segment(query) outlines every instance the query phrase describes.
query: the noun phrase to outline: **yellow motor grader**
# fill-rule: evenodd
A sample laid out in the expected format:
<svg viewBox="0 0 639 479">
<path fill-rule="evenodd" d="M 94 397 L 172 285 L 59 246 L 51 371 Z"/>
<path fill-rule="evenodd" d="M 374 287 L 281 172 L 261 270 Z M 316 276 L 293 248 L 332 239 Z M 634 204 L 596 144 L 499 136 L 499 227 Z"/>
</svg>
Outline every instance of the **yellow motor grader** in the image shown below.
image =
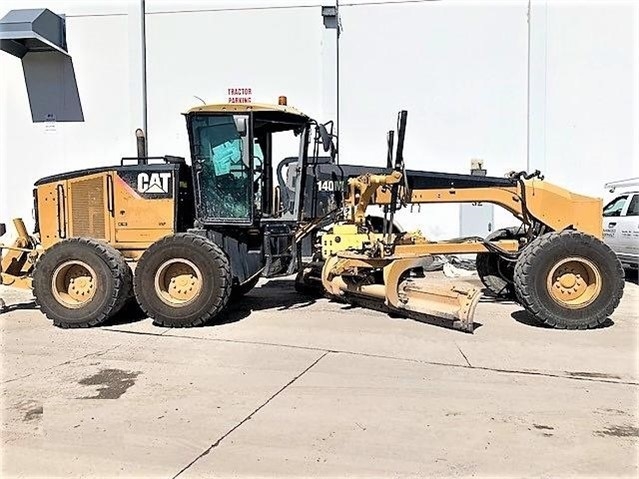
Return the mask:
<svg viewBox="0 0 639 479">
<path fill-rule="evenodd" d="M 473 285 L 455 282 L 437 283 L 424 274 L 435 255 L 475 253 L 479 277 L 492 294 L 516 300 L 540 322 L 557 328 L 582 329 L 599 326 L 617 308 L 624 289 L 623 270 L 614 253 L 602 241 L 601 200 L 575 194 L 544 181 L 540 174 L 514 173 L 504 178 L 405 170 L 403 155 L 407 116 L 404 110 L 398 116 L 396 149 L 394 132 L 388 132 L 387 168 L 336 164 L 331 124 L 320 124 L 286 104 L 217 104 L 194 107 L 185 114 L 189 136 L 191 162 L 175 156 L 123 158 L 119 165 L 58 174 L 37 181 L 34 189 L 36 228 L 29 235 L 21 219 L 14 220 L 18 239 L 5 247 L 0 269 L 1 284 L 31 289 L 43 313 L 61 328 L 101 325 L 133 300 L 160 326 L 189 327 L 216 321 L 229 302 L 249 291 L 260 278 L 296 274 L 301 289 L 315 283 L 328 295 L 356 303 L 380 305 L 391 311 L 440 319 L 452 327 L 472 332 L 474 311 L 482 291 Z M 521 223 L 521 228 L 501 230 L 488 238 L 465 238 L 437 243 L 394 227 L 394 213 L 405 204 L 491 202 L 511 212 Z M 299 137 L 299 155 L 274 165 L 273 145 L 281 135 L 292 133 Z M 366 212 L 370 205 L 381 205 L 385 217 L 376 219 Z M 331 156 L 319 156 L 321 148 Z"/>
</svg>

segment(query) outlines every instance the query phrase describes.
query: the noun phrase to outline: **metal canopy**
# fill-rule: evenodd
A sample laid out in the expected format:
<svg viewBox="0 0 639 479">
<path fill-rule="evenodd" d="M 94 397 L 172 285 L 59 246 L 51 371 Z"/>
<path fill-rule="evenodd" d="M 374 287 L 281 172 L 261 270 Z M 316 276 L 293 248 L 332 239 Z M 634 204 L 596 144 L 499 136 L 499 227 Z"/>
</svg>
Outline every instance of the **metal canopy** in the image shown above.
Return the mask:
<svg viewBox="0 0 639 479">
<path fill-rule="evenodd" d="M 21 59 L 33 122 L 80 122 L 84 120 L 72 59 L 67 51 L 65 18 L 47 9 L 23 9 L 10 11 L 0 21 L 0 49 Z"/>
<path fill-rule="evenodd" d="M 6 14 L 0 21 L 0 49 L 9 53 L 19 58 L 23 58 L 28 52 L 58 52 L 68 56 L 65 31 L 65 19 L 47 9 L 24 9 L 20 10 L 13 10 Z"/>
</svg>

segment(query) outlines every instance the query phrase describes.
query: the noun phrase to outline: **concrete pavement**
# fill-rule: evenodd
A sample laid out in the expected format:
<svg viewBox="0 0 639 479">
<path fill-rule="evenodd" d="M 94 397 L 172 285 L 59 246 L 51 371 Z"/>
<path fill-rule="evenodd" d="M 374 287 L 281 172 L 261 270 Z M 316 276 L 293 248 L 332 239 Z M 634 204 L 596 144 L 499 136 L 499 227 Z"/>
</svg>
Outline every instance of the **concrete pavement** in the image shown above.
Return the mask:
<svg viewBox="0 0 639 479">
<path fill-rule="evenodd" d="M 636 476 L 638 472 L 639 422 L 638 414 L 639 368 L 637 361 L 639 286 L 628 282 L 622 304 L 606 327 L 591 331 L 559 331 L 532 326 L 517 304 L 481 302 L 475 318 L 482 325 L 471 335 L 294 293 L 291 280 L 279 279 L 262 284 L 230 310 L 223 325 L 177 330 L 154 327 L 148 319 L 122 318 L 121 323 L 88 330 L 61 330 L 53 327 L 24 294 L 0 290 L 10 310 L 0 315 L 2 346 L 2 476 L 178 477 L 285 476 L 533 476 L 537 477 Z"/>
</svg>

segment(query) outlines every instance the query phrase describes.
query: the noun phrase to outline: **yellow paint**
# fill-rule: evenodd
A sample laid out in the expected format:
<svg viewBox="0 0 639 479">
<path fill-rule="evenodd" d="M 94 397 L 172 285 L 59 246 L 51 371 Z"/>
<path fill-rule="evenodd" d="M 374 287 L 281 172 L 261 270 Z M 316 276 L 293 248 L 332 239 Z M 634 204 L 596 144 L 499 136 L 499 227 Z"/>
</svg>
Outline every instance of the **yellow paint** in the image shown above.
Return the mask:
<svg viewBox="0 0 639 479">
<path fill-rule="evenodd" d="M 18 235 L 11 246 L 4 246 L 0 245 L 0 254 L 2 249 L 8 250 L 0 259 L 0 284 L 23 289 L 31 289 L 31 273 L 35 263 L 40 253 L 36 248 L 35 242 L 28 234 L 22 218 L 17 218 L 13 220 L 14 226 Z"/>
<path fill-rule="evenodd" d="M 115 240 L 112 244 L 120 250 L 122 243 L 142 243 L 146 246 L 169 234 L 174 233 L 175 211 L 174 198 L 147 199 L 140 196 L 113 172 L 114 180 L 114 222 Z"/>
<path fill-rule="evenodd" d="M 598 297 L 601 292 L 602 286 L 602 278 L 598 267 L 591 261 L 585 258 L 579 257 L 569 257 L 561 260 L 555 264 L 547 276 L 546 286 L 551 298 L 556 302 L 562 306 L 571 309 L 579 309 L 585 307 L 593 302 Z"/>
<path fill-rule="evenodd" d="M 58 193 L 58 186 L 61 186 L 66 192 L 66 183 L 62 181 L 38 186 L 36 190 L 38 220 L 40 236 L 40 242 L 45 249 L 60 241 L 59 228 L 63 226 L 64 231 L 66 231 L 66 226 L 60 225 L 65 215 L 60 216 L 60 212 L 62 212 L 64 207 L 64 201 L 59 202 Z"/>
<path fill-rule="evenodd" d="M 26 289 L 28 290 L 32 288 L 32 279 L 30 275 L 19 276 L 15 276 L 5 273 L 0 273 L 0 284 L 13 287 L 19 289 Z"/>
<path fill-rule="evenodd" d="M 331 234 L 326 234 L 322 236 L 322 253 L 324 260 L 338 252 L 351 249 L 356 250 L 362 250 L 365 244 L 371 242 L 371 240 L 380 235 L 371 235 L 364 233 L 358 233 L 358 227 L 353 224 L 338 224 L 333 226 Z"/>
<path fill-rule="evenodd" d="M 600 239 L 604 236 L 602 228 L 603 220 L 602 216 L 603 206 L 601 199 L 576 194 L 548 182 L 535 179 L 525 182 L 526 192 L 526 203 L 532 216 L 556 230 L 561 230 L 571 226 L 575 229 L 592 235 Z"/>
<path fill-rule="evenodd" d="M 565 189 L 538 179 L 523 181 L 523 189 L 520 183 L 510 187 L 451 188 L 435 189 L 411 190 L 407 193 L 400 186 L 400 197 L 405 197 L 407 204 L 450 203 L 468 203 L 481 202 L 497 204 L 507 210 L 524 223 L 530 222 L 529 216 L 556 231 L 560 231 L 569 227 L 602 239 L 602 200 L 573 193 Z M 368 206 L 373 204 L 380 205 L 389 204 L 391 196 L 389 186 L 400 182 L 402 176 L 398 171 L 388 175 L 365 175 L 349 180 L 350 194 L 347 200 L 351 210 L 351 222 L 362 223 Z"/>
<path fill-rule="evenodd" d="M 297 109 L 284 105 L 278 105 L 258 103 L 222 103 L 220 104 L 210 104 L 193 107 L 186 112 L 187 114 L 200 112 L 223 113 L 229 112 L 234 113 L 261 112 L 275 112 L 286 113 L 298 116 L 304 119 L 309 117 Z"/>
</svg>

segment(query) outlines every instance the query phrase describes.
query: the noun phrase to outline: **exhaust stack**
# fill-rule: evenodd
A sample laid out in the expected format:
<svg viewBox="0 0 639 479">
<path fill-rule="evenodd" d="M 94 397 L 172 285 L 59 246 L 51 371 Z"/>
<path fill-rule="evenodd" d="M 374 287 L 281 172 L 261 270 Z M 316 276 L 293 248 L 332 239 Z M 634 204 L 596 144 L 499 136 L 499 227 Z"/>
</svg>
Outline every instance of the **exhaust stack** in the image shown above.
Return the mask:
<svg viewBox="0 0 639 479">
<path fill-rule="evenodd" d="M 144 131 L 138 127 L 135 132 L 136 137 L 137 151 L 138 165 L 144 165 L 148 164 L 147 153 L 146 137 Z"/>
</svg>

